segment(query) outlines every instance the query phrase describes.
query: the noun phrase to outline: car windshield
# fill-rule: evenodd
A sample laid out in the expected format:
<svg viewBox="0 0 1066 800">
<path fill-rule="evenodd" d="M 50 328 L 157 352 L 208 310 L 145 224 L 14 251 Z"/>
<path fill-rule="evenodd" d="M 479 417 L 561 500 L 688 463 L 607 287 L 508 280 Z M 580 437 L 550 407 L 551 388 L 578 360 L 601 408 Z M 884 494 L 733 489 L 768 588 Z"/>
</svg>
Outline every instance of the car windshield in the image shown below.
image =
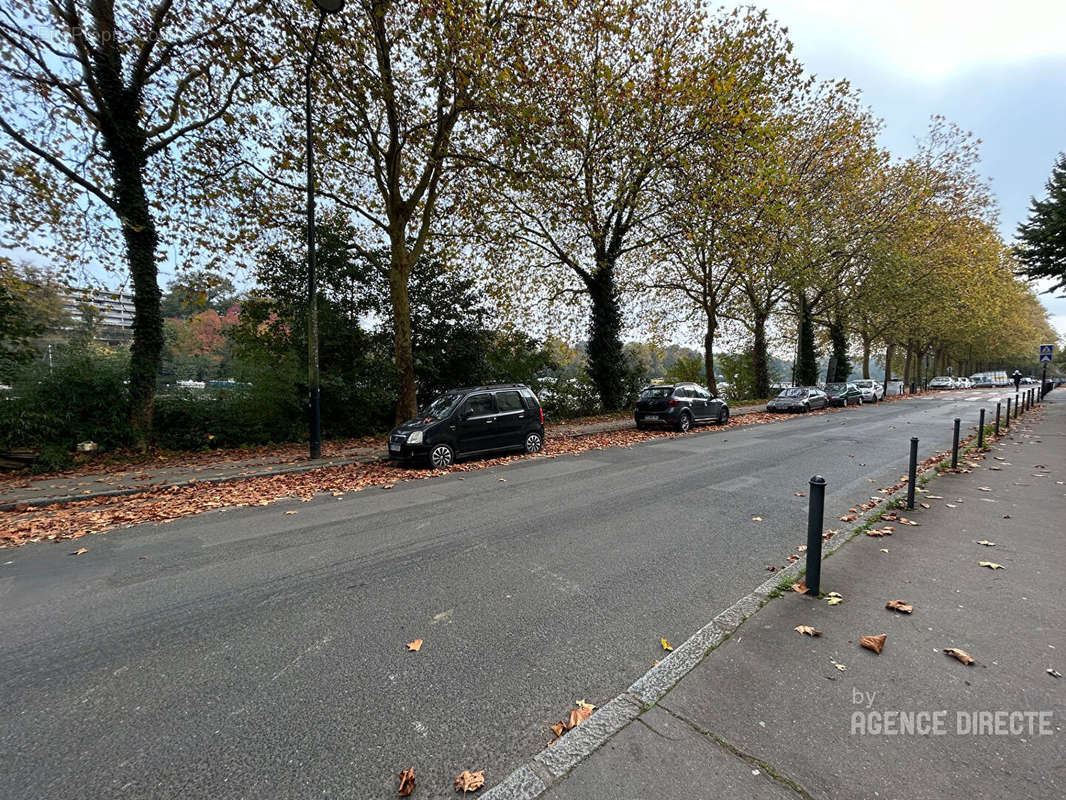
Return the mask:
<svg viewBox="0 0 1066 800">
<path fill-rule="evenodd" d="M 647 388 L 641 393 L 640 398 L 642 400 L 668 398 L 673 392 L 673 386 L 661 386 L 659 387 L 651 387 Z"/>
<path fill-rule="evenodd" d="M 825 390 L 828 392 L 838 392 L 845 391 L 848 385 L 844 383 L 830 383 L 826 385 Z"/>
<path fill-rule="evenodd" d="M 424 420 L 440 419 L 446 416 L 453 410 L 459 399 L 460 395 L 456 394 L 446 394 L 438 397 L 424 409 L 420 411 L 420 415 Z"/>
<path fill-rule="evenodd" d="M 856 382 L 856 386 L 860 388 L 872 388 L 873 384 L 871 380 L 861 380 Z"/>
<path fill-rule="evenodd" d="M 807 393 L 807 389 L 797 388 L 790 388 L 782 391 L 777 397 L 804 397 Z"/>
</svg>

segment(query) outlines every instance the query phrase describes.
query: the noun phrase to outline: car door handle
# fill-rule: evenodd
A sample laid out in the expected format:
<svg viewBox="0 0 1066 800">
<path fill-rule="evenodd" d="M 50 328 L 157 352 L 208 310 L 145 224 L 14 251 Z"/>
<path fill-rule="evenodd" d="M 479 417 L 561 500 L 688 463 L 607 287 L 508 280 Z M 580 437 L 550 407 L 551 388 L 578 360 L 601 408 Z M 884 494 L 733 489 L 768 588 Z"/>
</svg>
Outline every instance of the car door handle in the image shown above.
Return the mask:
<svg viewBox="0 0 1066 800">
<path fill-rule="evenodd" d="M 495 420 L 495 418 L 489 418 L 485 420 L 486 424 L 490 424 L 494 422 Z"/>
</svg>

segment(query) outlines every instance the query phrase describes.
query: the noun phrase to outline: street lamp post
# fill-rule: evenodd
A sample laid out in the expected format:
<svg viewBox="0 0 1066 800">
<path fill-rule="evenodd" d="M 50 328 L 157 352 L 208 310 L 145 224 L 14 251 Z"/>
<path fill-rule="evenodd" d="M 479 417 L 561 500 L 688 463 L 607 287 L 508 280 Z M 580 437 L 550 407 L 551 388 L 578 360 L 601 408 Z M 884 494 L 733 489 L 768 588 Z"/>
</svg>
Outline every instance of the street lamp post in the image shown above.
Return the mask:
<svg viewBox="0 0 1066 800">
<path fill-rule="evenodd" d="M 306 64 L 305 79 L 305 132 L 306 198 L 308 269 L 308 361 L 310 426 L 310 458 L 317 459 L 321 457 L 321 426 L 317 294 L 315 225 L 315 188 L 312 116 L 312 73 L 322 27 L 326 16 L 342 9 L 345 0 L 312 0 L 320 12 L 316 26 L 311 50 Z"/>
</svg>

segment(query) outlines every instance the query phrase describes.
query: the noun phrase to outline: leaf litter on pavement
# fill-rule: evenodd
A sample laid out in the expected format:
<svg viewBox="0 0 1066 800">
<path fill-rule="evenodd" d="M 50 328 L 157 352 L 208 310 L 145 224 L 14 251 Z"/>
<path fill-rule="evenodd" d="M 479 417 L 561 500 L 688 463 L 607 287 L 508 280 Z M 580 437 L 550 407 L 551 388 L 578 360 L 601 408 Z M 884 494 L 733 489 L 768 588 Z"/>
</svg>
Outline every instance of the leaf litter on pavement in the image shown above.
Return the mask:
<svg viewBox="0 0 1066 800">
<path fill-rule="evenodd" d="M 145 487 L 144 491 L 118 497 L 86 498 L 38 508 L 17 505 L 13 511 L 0 512 L 0 549 L 35 541 L 69 540 L 122 527 L 145 523 L 163 523 L 213 510 L 252 506 L 267 506 L 287 498 L 296 497 L 307 503 L 317 494 L 341 495 L 374 487 L 390 489 L 400 482 L 434 479 L 512 463 L 531 456 L 515 455 L 471 461 L 454 465 L 447 471 L 406 467 L 386 462 L 362 463 L 326 466 L 311 471 L 260 475 L 219 482 L 197 482 L 179 486 Z M 643 431 L 627 429 L 572 436 L 554 436 L 547 438 L 543 451 L 535 458 L 553 458 L 612 447 L 628 447 L 651 440 L 696 435 L 666 431 Z M 778 415 L 756 412 L 732 418 L 725 427 L 777 423 L 784 419 Z"/>
</svg>

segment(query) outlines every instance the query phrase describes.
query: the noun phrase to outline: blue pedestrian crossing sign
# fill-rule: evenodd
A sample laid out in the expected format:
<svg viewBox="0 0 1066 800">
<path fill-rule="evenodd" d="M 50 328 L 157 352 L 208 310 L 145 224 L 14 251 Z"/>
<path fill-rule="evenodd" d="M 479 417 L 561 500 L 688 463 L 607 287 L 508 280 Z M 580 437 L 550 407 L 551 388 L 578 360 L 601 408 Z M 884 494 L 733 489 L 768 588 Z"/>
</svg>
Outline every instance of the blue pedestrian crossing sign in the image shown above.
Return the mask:
<svg viewBox="0 0 1066 800">
<path fill-rule="evenodd" d="M 1048 363 L 1052 362 L 1054 345 L 1050 344 L 1039 345 L 1039 361 L 1042 363 Z"/>
</svg>

